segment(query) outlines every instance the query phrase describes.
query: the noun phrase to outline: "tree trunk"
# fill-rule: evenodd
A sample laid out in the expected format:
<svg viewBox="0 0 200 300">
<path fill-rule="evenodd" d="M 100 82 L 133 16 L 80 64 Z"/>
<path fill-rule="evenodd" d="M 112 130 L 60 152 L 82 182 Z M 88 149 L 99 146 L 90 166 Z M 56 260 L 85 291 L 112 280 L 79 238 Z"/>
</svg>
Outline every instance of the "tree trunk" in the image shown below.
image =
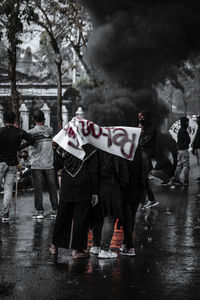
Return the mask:
<svg viewBox="0 0 200 300">
<path fill-rule="evenodd" d="M 13 112 L 16 114 L 16 122 L 19 126 L 20 125 L 20 121 L 19 104 L 19 94 L 17 90 L 16 81 L 16 46 L 15 44 L 11 42 L 11 44 L 8 50 L 9 68 L 9 73 L 11 92 L 11 104 Z"/>
<path fill-rule="evenodd" d="M 93 82 L 95 87 L 99 86 L 98 85 L 98 84 L 95 77 L 92 73 L 90 69 L 84 60 L 83 57 L 80 52 L 79 48 L 75 45 L 73 41 L 69 41 L 71 42 L 72 49 L 73 48 L 77 55 L 85 70 L 87 74 L 91 79 Z"/>
<path fill-rule="evenodd" d="M 58 62 L 56 62 L 57 70 L 57 125 L 59 131 L 62 127 L 62 77 L 61 66 L 62 62 L 61 60 Z"/>
</svg>

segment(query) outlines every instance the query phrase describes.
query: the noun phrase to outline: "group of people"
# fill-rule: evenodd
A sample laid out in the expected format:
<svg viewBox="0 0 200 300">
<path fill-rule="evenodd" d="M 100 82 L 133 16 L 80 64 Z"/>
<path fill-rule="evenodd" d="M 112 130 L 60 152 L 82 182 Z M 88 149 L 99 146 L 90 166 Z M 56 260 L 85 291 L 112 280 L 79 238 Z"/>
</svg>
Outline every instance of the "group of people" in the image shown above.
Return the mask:
<svg viewBox="0 0 200 300">
<path fill-rule="evenodd" d="M 175 188 L 177 186 L 182 186 L 180 185 L 188 186 L 189 184 L 190 159 L 189 152 L 189 148 L 191 143 L 191 139 L 189 133 L 188 134 L 189 119 L 186 117 L 181 117 L 180 122 L 181 126 L 178 132 L 177 139 L 177 165 L 174 176 L 172 180 L 171 188 Z M 194 139 L 191 146 L 192 148 L 192 154 L 196 156 L 197 160 L 197 164 L 200 165 L 199 157 L 200 155 L 200 116 L 198 116 L 196 121 L 198 126 Z M 200 183 L 200 173 L 199 176 L 194 180 L 198 183 Z M 183 174 L 183 183 L 180 179 L 180 176 L 182 172 Z"/>
<path fill-rule="evenodd" d="M 47 186 L 52 207 L 52 217 L 56 217 L 58 205 L 57 189 L 56 189 L 54 169 L 53 160 L 54 160 L 52 144 L 53 130 L 52 128 L 44 124 L 45 119 L 44 114 L 40 109 L 33 114 L 34 127 L 27 132 L 19 128 L 15 123 L 16 116 L 14 112 L 10 111 L 5 111 L 3 117 L 4 127 L 0 127 L 0 138 L 1 142 L 0 153 L 0 184 L 3 184 L 4 189 L 3 206 L 1 218 L 2 222 L 7 222 L 10 218 L 9 214 L 12 201 L 13 189 L 18 169 L 18 154 L 22 149 L 21 158 L 28 155 L 26 149 L 28 146 L 30 150 L 30 157 L 29 162 L 31 170 L 32 180 L 34 191 L 34 198 L 35 210 L 33 214 L 33 218 L 43 218 L 43 185 L 45 181 Z"/>
<path fill-rule="evenodd" d="M 136 215 L 140 203 L 145 203 L 146 195 L 152 193 L 150 188 L 148 179 L 151 166 L 151 157 L 154 147 L 156 132 L 151 123 L 148 113 L 143 112 L 138 115 L 138 120 L 141 131 L 141 136 L 139 142 L 133 161 L 129 161 L 101 150 L 95 148 L 90 145 L 83 146 L 86 153 L 84 160 L 82 161 L 57 146 L 56 169 L 62 168 L 62 175 L 60 191 L 60 198 L 50 250 L 52 254 L 56 254 L 59 248 L 69 248 L 73 249 L 72 254 L 73 258 L 83 258 L 89 256 L 89 252 L 105 259 L 117 257 L 117 253 L 112 252 L 110 248 L 116 222 L 118 219 L 118 227 L 123 226 L 124 239 L 120 249 L 121 255 L 131 256 L 135 256 L 133 235 Z M 88 253 L 87 251 L 88 235 L 89 228 L 92 230 L 93 238 L 93 245 Z"/>
<path fill-rule="evenodd" d="M 29 147 L 29 165 L 31 169 L 31 176 L 34 189 L 34 198 L 35 210 L 32 218 L 40 219 L 44 218 L 43 199 L 43 183 L 45 182 L 48 190 L 52 208 L 51 216 L 56 218 L 50 251 L 56 254 L 59 247 L 69 248 L 73 249 L 72 254 L 74 258 L 88 257 L 87 246 L 88 232 L 91 227 L 93 234 L 93 246 L 89 252 L 97 254 L 99 258 L 113 258 L 118 255 L 110 250 L 110 246 L 116 222 L 124 228 L 124 240 L 121 249 L 122 255 L 135 256 L 135 251 L 132 237 L 135 221 L 135 216 L 140 202 L 144 201 L 145 193 L 148 186 L 147 177 L 150 163 L 149 150 L 152 145 L 153 133 L 147 134 L 148 138 L 144 136 L 145 119 L 141 114 L 139 121 L 142 130 L 141 139 L 133 161 L 128 161 L 124 159 L 97 149 L 90 145 L 84 146 L 86 154 L 83 161 L 77 158 L 58 146 L 52 146 L 53 129 L 45 124 L 44 113 L 40 109 L 33 114 L 34 127 L 27 132 L 15 126 L 15 114 L 11 111 L 5 112 L 3 116 L 4 127 L 0 128 L 0 137 L 2 144 L 0 151 L 0 178 L 4 185 L 3 208 L 1 218 L 3 222 L 9 221 L 9 215 L 12 199 L 13 188 L 17 172 L 18 154 L 21 149 L 20 157 L 27 160 L 27 147 Z M 58 202 L 55 174 L 58 170 L 62 170 L 60 189 L 60 198 Z"/>
<path fill-rule="evenodd" d="M 17 171 L 18 159 L 18 152 L 22 150 L 21 157 L 29 155 L 28 163 L 31 170 L 31 177 L 34 190 L 34 198 L 35 210 L 32 218 L 40 219 L 44 218 L 43 197 L 43 187 L 45 182 L 48 191 L 52 209 L 51 215 L 55 220 L 50 250 L 51 254 L 57 254 L 60 248 L 72 249 L 72 255 L 73 259 L 89 257 L 89 253 L 98 255 L 98 258 L 117 258 L 117 253 L 111 251 L 111 243 L 116 223 L 118 227 L 123 226 L 124 239 L 120 248 L 121 255 L 135 256 L 134 242 L 133 235 L 136 215 L 140 202 L 145 208 L 157 204 L 149 183 L 149 176 L 153 169 L 152 158 L 156 155 L 155 144 L 157 132 L 151 121 L 149 112 L 142 112 L 138 114 L 138 125 L 141 129 L 141 135 L 134 159 L 130 161 L 96 148 L 88 144 L 83 146 L 86 154 L 82 161 L 59 146 L 52 143 L 53 132 L 52 128 L 44 124 L 45 119 L 43 111 L 39 110 L 33 114 L 34 127 L 27 132 L 15 126 L 15 114 L 11 111 L 3 113 L 4 127 L 0 128 L 0 138 L 1 142 L 0 153 L 0 183 L 4 180 L 3 210 L 1 218 L 3 222 L 9 221 L 9 215 L 12 198 L 13 188 Z M 180 173 L 184 168 L 184 184 L 188 186 L 189 178 L 189 151 L 190 138 L 187 131 L 188 123 L 188 118 L 184 117 L 181 120 L 181 128 L 178 133 L 177 151 L 178 155 L 173 184 L 180 184 Z M 200 116 L 197 120 L 199 127 L 193 145 L 193 153 L 200 155 Z M 57 171 L 61 171 L 60 196 L 58 202 L 56 179 Z M 88 253 L 88 233 L 91 228 L 93 236 L 93 244 Z M 146 203 L 147 196 L 150 200 Z M 29 153 L 26 151 L 29 146 Z"/>
</svg>

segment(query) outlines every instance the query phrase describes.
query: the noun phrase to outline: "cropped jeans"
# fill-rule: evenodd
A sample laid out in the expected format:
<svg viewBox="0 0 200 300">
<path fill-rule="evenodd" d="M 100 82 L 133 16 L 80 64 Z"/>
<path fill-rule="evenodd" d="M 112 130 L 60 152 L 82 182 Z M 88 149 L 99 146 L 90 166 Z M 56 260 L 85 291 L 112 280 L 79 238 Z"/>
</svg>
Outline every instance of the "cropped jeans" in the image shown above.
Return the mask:
<svg viewBox="0 0 200 300">
<path fill-rule="evenodd" d="M 16 176 L 16 166 L 9 166 L 4 162 L 0 162 L 0 183 L 1 185 L 4 178 L 4 190 L 3 205 L 2 216 L 10 215 L 9 214 L 9 213 L 12 201 L 13 187 Z"/>
<path fill-rule="evenodd" d="M 55 174 L 54 169 L 32 169 L 31 172 L 32 172 L 32 176 L 34 191 L 34 197 L 35 209 L 38 211 L 42 211 L 44 210 L 43 205 L 43 182 L 45 181 L 48 191 L 51 204 L 53 210 L 57 210 L 58 206 L 58 202 L 57 191 L 55 181 Z"/>
</svg>

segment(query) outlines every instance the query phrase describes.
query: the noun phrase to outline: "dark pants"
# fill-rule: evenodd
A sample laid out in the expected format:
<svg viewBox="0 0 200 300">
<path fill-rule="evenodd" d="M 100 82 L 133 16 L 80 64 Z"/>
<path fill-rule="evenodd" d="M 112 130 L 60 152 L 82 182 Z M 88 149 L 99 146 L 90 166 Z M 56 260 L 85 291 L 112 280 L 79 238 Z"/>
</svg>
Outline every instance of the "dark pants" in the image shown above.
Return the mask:
<svg viewBox="0 0 200 300">
<path fill-rule="evenodd" d="M 145 187 L 144 196 L 144 200 L 143 204 L 145 203 L 145 199 L 147 195 L 148 196 L 148 200 L 154 202 L 155 202 L 155 198 L 152 190 L 149 184 L 149 179 L 147 178 L 145 178 Z"/>
<path fill-rule="evenodd" d="M 91 221 L 90 220 L 92 230 L 93 238 L 92 242 L 93 246 L 100 247 L 101 243 L 101 238 L 103 222 L 103 218 L 101 214 L 102 210 L 101 204 L 99 201 L 98 204 L 93 207 L 91 207 L 90 217 Z"/>
<path fill-rule="evenodd" d="M 35 208 L 38 211 L 43 211 L 43 179 L 44 179 L 47 186 L 48 191 L 52 208 L 53 210 L 57 210 L 58 206 L 58 202 L 57 191 L 55 183 L 55 178 L 54 169 L 48 169 L 44 170 L 40 169 L 32 169 L 32 178 L 34 190 L 34 194 Z"/>
<path fill-rule="evenodd" d="M 111 243 L 114 231 L 114 228 L 116 220 L 115 218 L 109 215 L 105 217 L 104 217 L 102 230 L 101 239 L 101 249 L 108 251 L 110 248 Z"/>
<path fill-rule="evenodd" d="M 139 203 L 134 203 L 125 203 L 123 208 L 124 212 L 123 230 L 124 234 L 124 238 L 123 245 L 124 243 L 127 247 L 129 249 L 134 247 L 133 236 L 134 227 L 135 223 L 135 219 Z"/>
<path fill-rule="evenodd" d="M 77 202 L 68 202 L 60 201 L 54 229 L 53 233 L 52 244 L 58 247 L 69 249 L 68 248 L 79 250 L 83 250 L 87 249 L 88 236 L 89 226 L 89 215 L 90 205 L 91 205 L 89 201 Z M 69 244 L 71 239 L 71 245 Z M 72 232 L 72 237 L 71 235 Z"/>
</svg>

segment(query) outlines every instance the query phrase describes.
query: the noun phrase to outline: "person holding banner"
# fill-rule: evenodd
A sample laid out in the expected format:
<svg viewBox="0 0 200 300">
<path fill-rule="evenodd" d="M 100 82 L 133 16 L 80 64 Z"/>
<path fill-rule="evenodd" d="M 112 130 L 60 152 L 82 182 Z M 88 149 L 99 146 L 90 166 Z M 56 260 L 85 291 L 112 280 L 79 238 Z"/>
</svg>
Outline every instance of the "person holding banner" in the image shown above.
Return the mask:
<svg viewBox="0 0 200 300">
<path fill-rule="evenodd" d="M 140 148 L 138 147 L 135 154 L 133 161 L 127 161 L 128 168 L 129 172 L 129 182 L 127 187 L 127 191 L 124 198 L 123 205 L 124 219 L 122 224 L 123 226 L 124 237 L 123 242 L 120 248 L 121 255 L 128 256 L 135 256 L 134 241 L 133 236 L 135 223 L 135 219 L 136 215 L 139 205 L 142 200 L 144 196 L 145 189 L 144 188 L 144 180 L 142 176 L 142 157 Z"/>
<path fill-rule="evenodd" d="M 141 150 L 142 158 L 142 166 L 144 182 L 145 190 L 144 197 L 142 201 L 143 206 L 144 208 L 148 208 L 154 206 L 158 204 L 155 199 L 153 192 L 149 184 L 149 179 L 150 171 L 151 171 L 153 167 L 152 166 L 151 159 L 154 157 L 155 153 L 155 148 L 156 130 L 155 126 L 152 125 L 150 113 L 147 111 L 143 111 L 138 114 L 138 118 L 139 126 L 142 130 L 142 131 L 139 142 L 139 146 Z M 145 199 L 147 195 L 148 197 L 148 201 L 145 205 Z"/>
<path fill-rule="evenodd" d="M 62 169 L 60 196 L 58 211 L 55 223 L 50 251 L 52 254 L 56 254 L 59 248 L 72 249 L 72 257 L 75 259 L 87 258 L 90 254 L 86 251 L 87 249 L 88 235 L 90 219 L 90 211 L 91 205 L 94 206 L 98 203 L 98 159 L 96 150 L 93 146 L 85 145 L 83 147 L 86 154 L 83 160 L 81 160 L 71 154 L 60 147 L 58 147 L 56 161 L 57 165 L 57 169 Z"/>
<path fill-rule="evenodd" d="M 99 199 L 101 207 L 103 223 L 102 226 L 99 249 L 96 253 L 90 250 L 91 253 L 98 254 L 98 258 L 105 259 L 111 259 L 117 257 L 117 253 L 111 251 L 110 247 L 116 221 L 118 218 L 121 222 L 123 219 L 123 210 L 122 205 L 124 196 L 126 193 L 129 179 L 129 175 L 127 165 L 124 159 L 101 150 L 99 150 Z M 95 232 L 93 232 L 93 239 L 97 240 L 97 236 L 94 236 Z"/>
</svg>

